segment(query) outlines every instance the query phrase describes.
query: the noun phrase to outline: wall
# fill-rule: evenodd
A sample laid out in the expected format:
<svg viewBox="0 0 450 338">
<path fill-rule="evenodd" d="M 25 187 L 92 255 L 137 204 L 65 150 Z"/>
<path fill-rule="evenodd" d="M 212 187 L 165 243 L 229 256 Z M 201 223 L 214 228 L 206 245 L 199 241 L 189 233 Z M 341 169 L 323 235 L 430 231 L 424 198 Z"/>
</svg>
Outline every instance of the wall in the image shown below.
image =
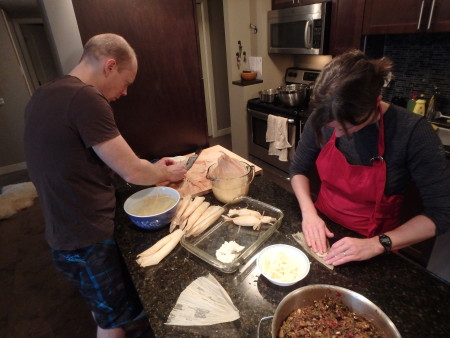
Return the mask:
<svg viewBox="0 0 450 338">
<path fill-rule="evenodd" d="M 3 98 L 5 104 L 0 104 L 0 174 L 11 172 L 25 168 L 23 145 L 23 115 L 25 107 L 31 95 L 31 90 L 27 83 L 23 70 L 19 60 L 16 48 L 16 43 L 10 34 L 10 26 L 8 26 L 8 20 L 4 11 L 0 9 L 0 53 L 1 57 L 0 68 L 0 98 Z"/>
<path fill-rule="evenodd" d="M 325 65 L 329 62 L 331 61 L 332 57 L 331 55 L 298 55 L 296 56 L 295 57 L 294 64 L 296 67 L 315 70 L 322 70 Z"/>
<path fill-rule="evenodd" d="M 441 94 L 442 112 L 449 116 L 450 110 L 450 33 L 430 33 L 428 34 L 412 34 L 377 36 L 371 36 L 367 37 L 366 46 L 366 53 L 372 57 L 388 56 L 393 60 L 394 64 L 393 73 L 395 77 L 389 88 L 385 91 L 384 98 L 389 101 L 395 98 L 410 98 L 413 90 L 419 93 L 424 93 L 427 100 L 432 96 L 434 86 L 439 87 Z"/>
<path fill-rule="evenodd" d="M 247 142 L 248 130 L 246 104 L 249 99 L 257 97 L 260 90 L 279 87 L 283 82 L 284 72 L 287 67 L 293 65 L 293 57 L 288 55 L 269 55 L 267 52 L 267 13 L 271 8 L 271 0 L 223 0 L 228 76 L 232 146 L 232 151 L 247 159 L 248 157 L 248 149 Z M 242 69 L 238 69 L 236 63 L 236 53 L 238 50 L 238 41 L 240 41 L 248 56 L 260 56 L 263 60 L 262 65 L 263 83 L 246 86 L 238 86 L 231 83 L 240 79 L 240 73 Z M 258 33 L 254 34 L 252 29 L 250 29 L 250 22 L 258 27 Z"/>
<path fill-rule="evenodd" d="M 60 75 L 66 74 L 70 72 L 78 62 L 82 53 L 83 47 L 71 0 L 38 0 L 42 10 L 45 24 L 49 34 L 48 38 L 53 48 L 54 55 Z"/>
</svg>

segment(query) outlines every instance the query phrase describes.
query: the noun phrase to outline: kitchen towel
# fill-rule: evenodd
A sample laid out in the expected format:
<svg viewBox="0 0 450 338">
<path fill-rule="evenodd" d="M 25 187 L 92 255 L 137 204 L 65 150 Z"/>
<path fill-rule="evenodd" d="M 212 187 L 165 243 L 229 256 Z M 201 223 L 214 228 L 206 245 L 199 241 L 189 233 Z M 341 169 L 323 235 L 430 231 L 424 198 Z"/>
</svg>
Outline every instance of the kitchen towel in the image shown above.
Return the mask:
<svg viewBox="0 0 450 338">
<path fill-rule="evenodd" d="M 268 154 L 278 156 L 279 160 L 284 162 L 288 161 L 288 148 L 292 147 L 288 140 L 288 135 L 287 118 L 282 117 L 269 114 L 268 116 L 266 136 L 266 142 L 269 142 L 269 147 Z"/>
</svg>

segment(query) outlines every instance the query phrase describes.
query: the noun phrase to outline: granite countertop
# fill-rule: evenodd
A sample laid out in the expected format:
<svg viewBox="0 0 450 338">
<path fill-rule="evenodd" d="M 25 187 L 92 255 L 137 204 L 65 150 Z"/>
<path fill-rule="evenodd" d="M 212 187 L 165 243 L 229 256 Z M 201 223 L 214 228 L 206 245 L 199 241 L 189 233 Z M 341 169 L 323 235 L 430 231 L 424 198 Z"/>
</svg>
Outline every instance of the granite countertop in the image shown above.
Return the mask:
<svg viewBox="0 0 450 338">
<path fill-rule="evenodd" d="M 450 330 L 450 286 L 427 272 L 421 267 L 407 261 L 395 254 L 379 256 L 367 261 L 350 263 L 337 267 L 331 271 L 310 257 L 311 263 L 310 272 L 306 279 L 290 287 L 275 286 L 259 275 L 254 256 L 237 271 L 231 274 L 223 273 L 191 254 L 180 245 L 157 266 L 142 268 L 135 263 L 136 256 L 168 233 L 168 228 L 155 232 L 142 230 L 133 225 L 122 208 L 125 198 L 144 187 L 118 188 L 117 201 L 116 238 L 150 321 L 152 327 L 157 337 L 199 337 L 216 336 L 241 337 L 256 336 L 258 324 L 261 318 L 273 315 L 280 301 L 290 292 L 302 286 L 313 284 L 329 284 L 344 287 L 361 294 L 379 306 L 391 319 L 403 337 L 448 337 Z M 225 289 L 240 312 L 240 319 L 232 322 L 209 326 L 185 327 L 164 325 L 181 292 L 194 280 L 209 273 L 213 275 Z M 290 235 L 299 231 L 301 216 L 295 196 L 262 176 L 255 178 L 250 188 L 249 196 L 282 209 L 285 215 L 280 228 L 259 249 L 271 244 L 284 243 L 300 247 Z M 330 229 L 335 232 L 336 238 L 355 234 L 331 222 Z M 270 337 L 271 320 L 261 322 L 260 337 Z M 218 204 L 210 193 L 206 198 Z"/>
</svg>

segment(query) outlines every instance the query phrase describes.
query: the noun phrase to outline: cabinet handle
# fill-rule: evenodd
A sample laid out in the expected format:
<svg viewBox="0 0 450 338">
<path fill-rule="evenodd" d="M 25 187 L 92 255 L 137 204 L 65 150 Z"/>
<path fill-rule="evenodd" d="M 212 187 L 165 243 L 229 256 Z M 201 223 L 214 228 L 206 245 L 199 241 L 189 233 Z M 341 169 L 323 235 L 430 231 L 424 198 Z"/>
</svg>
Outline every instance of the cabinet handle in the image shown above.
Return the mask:
<svg viewBox="0 0 450 338">
<path fill-rule="evenodd" d="M 421 25 L 422 16 L 423 14 L 424 4 L 424 0 L 422 0 L 421 8 L 420 12 L 419 17 L 417 28 L 417 30 L 419 30 Z"/>
<path fill-rule="evenodd" d="M 434 14 L 435 0 L 433 0 L 432 3 L 431 10 L 428 23 L 427 28 L 427 30 L 430 30 L 433 14 Z"/>
</svg>

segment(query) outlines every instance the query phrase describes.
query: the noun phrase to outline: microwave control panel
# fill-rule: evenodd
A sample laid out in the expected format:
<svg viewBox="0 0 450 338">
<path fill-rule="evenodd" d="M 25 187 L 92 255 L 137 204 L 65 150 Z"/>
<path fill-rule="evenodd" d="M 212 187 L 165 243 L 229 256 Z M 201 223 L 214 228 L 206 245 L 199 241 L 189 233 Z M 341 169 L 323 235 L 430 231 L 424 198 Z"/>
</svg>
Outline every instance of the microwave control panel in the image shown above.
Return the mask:
<svg viewBox="0 0 450 338">
<path fill-rule="evenodd" d="M 317 20 L 313 20 L 313 29 L 312 44 L 312 48 L 316 48 L 319 49 L 323 46 L 321 46 L 323 33 L 322 30 L 323 30 L 322 23 L 322 19 L 315 19 Z"/>
</svg>

